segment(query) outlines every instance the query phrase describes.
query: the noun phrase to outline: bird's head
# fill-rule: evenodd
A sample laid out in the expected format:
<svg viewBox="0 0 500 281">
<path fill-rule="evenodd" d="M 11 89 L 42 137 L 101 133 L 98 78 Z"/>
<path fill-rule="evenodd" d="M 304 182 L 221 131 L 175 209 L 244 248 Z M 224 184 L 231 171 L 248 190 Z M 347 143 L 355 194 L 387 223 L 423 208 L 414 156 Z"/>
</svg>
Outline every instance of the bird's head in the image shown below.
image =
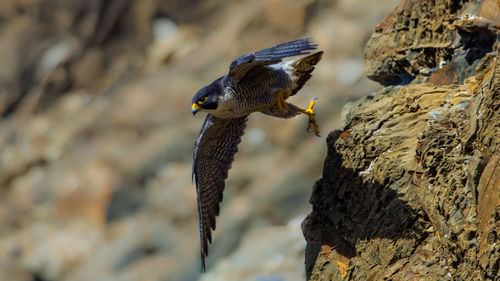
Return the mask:
<svg viewBox="0 0 500 281">
<path fill-rule="evenodd" d="M 219 99 L 223 94 L 223 91 L 218 79 L 211 84 L 199 90 L 193 98 L 192 101 L 192 110 L 193 116 L 199 111 L 205 110 L 207 111 L 216 110 L 218 105 Z"/>
</svg>

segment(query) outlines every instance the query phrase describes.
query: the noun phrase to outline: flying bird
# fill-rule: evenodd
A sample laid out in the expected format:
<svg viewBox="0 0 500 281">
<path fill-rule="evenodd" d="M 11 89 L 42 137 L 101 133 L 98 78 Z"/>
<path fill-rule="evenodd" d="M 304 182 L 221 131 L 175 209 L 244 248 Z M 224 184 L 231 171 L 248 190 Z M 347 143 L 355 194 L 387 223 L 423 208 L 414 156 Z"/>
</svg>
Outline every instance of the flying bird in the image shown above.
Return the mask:
<svg viewBox="0 0 500 281">
<path fill-rule="evenodd" d="M 295 95 L 311 77 L 311 72 L 322 57 L 323 51 L 309 54 L 318 47 L 310 39 L 301 39 L 278 45 L 239 57 L 231 63 L 227 74 L 217 79 L 207 86 L 198 91 L 192 100 L 192 111 L 193 115 L 200 111 L 204 111 L 208 113 L 195 144 L 193 156 L 193 170 L 192 174 L 196 185 L 198 207 L 201 248 L 201 264 L 202 272 L 206 272 L 205 259 L 208 253 L 208 246 L 212 239 L 211 233 L 216 227 L 215 217 L 219 214 L 226 179 L 246 126 L 247 117 L 254 112 L 259 112 L 272 116 L 282 118 L 290 118 L 302 113 L 308 116 L 307 132 L 312 128 L 319 137 L 319 129 L 315 121 L 315 114 L 313 107 L 317 98 L 311 100 L 307 109 L 303 109 L 286 102 L 289 97 Z M 283 61 L 283 58 L 306 55 L 294 60 Z"/>
</svg>

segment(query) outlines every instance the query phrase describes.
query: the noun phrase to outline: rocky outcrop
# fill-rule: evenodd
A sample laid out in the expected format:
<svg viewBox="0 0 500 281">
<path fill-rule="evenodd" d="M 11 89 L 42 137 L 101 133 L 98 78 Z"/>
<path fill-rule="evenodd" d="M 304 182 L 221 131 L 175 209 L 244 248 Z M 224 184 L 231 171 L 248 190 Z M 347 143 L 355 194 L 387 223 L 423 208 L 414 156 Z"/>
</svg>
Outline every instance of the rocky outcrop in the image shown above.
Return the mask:
<svg viewBox="0 0 500 281">
<path fill-rule="evenodd" d="M 500 258 L 499 230 L 500 224 L 500 63 L 498 57 L 498 26 L 500 19 L 499 7 L 497 1 L 415 1 L 407 0 L 393 10 L 375 30 L 365 49 L 365 72 L 368 77 L 389 86 L 345 107 L 343 114 L 345 125 L 343 129 L 331 132 L 327 140 L 328 154 L 324 164 L 323 177 L 315 183 L 310 201 L 314 209 L 303 222 L 303 232 L 307 241 L 306 266 L 309 280 L 493 280 L 498 278 Z"/>
<path fill-rule="evenodd" d="M 434 83 L 446 84 L 457 83 L 462 84 L 465 78 L 473 74 L 475 69 L 483 56 L 491 50 L 496 38 L 497 27 L 500 22 L 497 1 L 489 0 L 475 2 L 442 0 L 434 1 L 418 1 L 404 0 L 376 27 L 365 49 L 365 73 L 368 78 L 386 85 L 408 84 L 415 79 L 419 82 L 425 82 L 430 75 L 436 72 L 454 72 L 453 76 L 448 79 L 434 79 Z"/>
</svg>

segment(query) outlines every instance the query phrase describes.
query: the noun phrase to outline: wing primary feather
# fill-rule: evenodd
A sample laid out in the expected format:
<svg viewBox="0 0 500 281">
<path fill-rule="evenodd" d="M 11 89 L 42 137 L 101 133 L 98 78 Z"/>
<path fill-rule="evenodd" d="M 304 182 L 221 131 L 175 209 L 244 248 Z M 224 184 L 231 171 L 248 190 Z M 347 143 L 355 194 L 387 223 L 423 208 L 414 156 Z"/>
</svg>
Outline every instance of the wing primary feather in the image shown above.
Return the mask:
<svg viewBox="0 0 500 281">
<path fill-rule="evenodd" d="M 195 145 L 193 156 L 193 175 L 196 186 L 199 218 L 200 240 L 201 270 L 202 272 L 206 271 L 205 259 L 208 254 L 208 246 L 212 240 L 212 230 L 215 230 L 216 225 L 216 221 L 215 217 L 219 214 L 224 188 L 224 184 L 233 160 L 246 125 L 247 116 L 239 118 L 229 119 L 220 119 L 208 113 Z"/>
<path fill-rule="evenodd" d="M 301 39 L 284 43 L 249 54 L 243 55 L 234 60 L 230 65 L 230 70 L 228 75 L 233 83 L 238 83 L 243 76 L 251 69 L 257 67 L 278 63 L 284 58 L 289 57 L 309 54 L 311 50 L 316 49 L 318 45 L 314 44 L 312 40 L 308 38 L 309 39 Z"/>
<path fill-rule="evenodd" d="M 316 49 L 319 45 L 314 44 L 311 39 L 301 39 L 297 40 L 280 44 L 254 53 L 256 60 L 272 60 L 286 58 L 286 57 L 302 55 L 311 53 L 308 51 Z"/>
</svg>

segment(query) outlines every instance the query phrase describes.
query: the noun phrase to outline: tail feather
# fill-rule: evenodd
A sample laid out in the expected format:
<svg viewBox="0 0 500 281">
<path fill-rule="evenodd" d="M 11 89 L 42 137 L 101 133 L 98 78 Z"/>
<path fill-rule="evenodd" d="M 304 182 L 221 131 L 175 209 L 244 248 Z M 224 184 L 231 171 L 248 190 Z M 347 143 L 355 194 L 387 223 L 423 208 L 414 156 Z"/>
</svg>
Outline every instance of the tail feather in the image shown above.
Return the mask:
<svg viewBox="0 0 500 281">
<path fill-rule="evenodd" d="M 313 54 L 304 57 L 297 60 L 291 65 L 294 69 L 293 73 L 297 78 L 296 82 L 297 86 L 296 88 L 292 90 L 291 96 L 296 94 L 305 84 L 311 77 L 311 73 L 314 69 L 314 67 L 321 59 L 324 51 L 320 51 Z"/>
</svg>

